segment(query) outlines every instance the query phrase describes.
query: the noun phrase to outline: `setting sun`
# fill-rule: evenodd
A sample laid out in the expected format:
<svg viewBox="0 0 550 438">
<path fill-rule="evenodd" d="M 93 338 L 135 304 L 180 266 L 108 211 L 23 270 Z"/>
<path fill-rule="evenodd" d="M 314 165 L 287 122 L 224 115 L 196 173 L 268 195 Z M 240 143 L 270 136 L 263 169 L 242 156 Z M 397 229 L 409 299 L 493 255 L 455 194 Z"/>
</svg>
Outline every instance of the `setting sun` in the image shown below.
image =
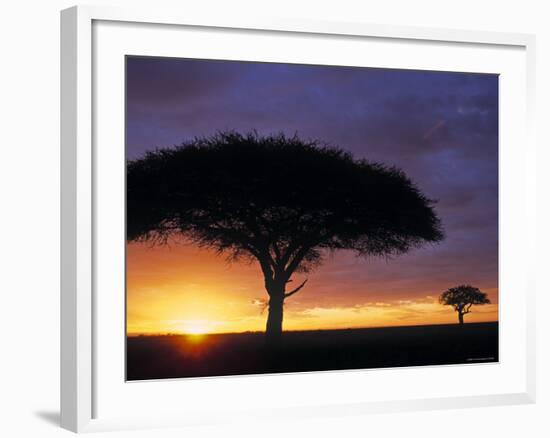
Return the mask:
<svg viewBox="0 0 550 438">
<path fill-rule="evenodd" d="M 212 328 L 212 324 L 205 320 L 188 320 L 190 321 L 185 321 L 182 327 L 182 332 L 186 334 L 195 335 L 202 335 L 208 333 Z"/>
</svg>

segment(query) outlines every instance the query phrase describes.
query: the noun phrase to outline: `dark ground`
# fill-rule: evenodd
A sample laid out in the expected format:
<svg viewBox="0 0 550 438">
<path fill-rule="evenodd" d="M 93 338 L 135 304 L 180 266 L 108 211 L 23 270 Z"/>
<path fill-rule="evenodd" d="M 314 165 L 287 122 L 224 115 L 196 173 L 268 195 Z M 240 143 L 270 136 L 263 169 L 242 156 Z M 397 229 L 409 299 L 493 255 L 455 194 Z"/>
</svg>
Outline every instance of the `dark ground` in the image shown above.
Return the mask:
<svg viewBox="0 0 550 438">
<path fill-rule="evenodd" d="M 264 333 L 247 333 L 235 334 L 142 336 L 127 337 L 127 380 L 271 373 L 391 367 L 492 362 L 498 361 L 498 322 L 457 325 L 445 325 L 289 332 L 283 333 L 283 347 L 275 354 L 264 348 Z"/>
</svg>

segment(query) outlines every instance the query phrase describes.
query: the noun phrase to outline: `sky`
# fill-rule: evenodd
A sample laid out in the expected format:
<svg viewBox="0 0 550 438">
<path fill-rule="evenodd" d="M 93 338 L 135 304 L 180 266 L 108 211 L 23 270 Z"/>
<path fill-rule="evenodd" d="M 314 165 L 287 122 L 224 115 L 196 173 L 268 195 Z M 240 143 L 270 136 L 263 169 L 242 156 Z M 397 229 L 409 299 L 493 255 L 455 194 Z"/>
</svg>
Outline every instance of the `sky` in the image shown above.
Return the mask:
<svg viewBox="0 0 550 438">
<path fill-rule="evenodd" d="M 435 210 L 441 219 L 446 237 L 443 242 L 418 249 L 392 259 L 360 259 L 345 251 L 333 254 L 313 272 L 298 277 L 309 280 L 303 289 L 285 302 L 284 328 L 288 330 L 455 323 L 457 318 L 452 309 L 437 302 L 438 294 L 458 284 L 472 284 L 487 293 L 493 304 L 474 307 L 465 322 L 498 320 L 498 75 L 482 74 L 303 65 L 143 57 L 127 57 L 127 89 L 126 128 L 127 160 L 139 158 L 147 151 L 177 145 L 198 136 L 208 136 L 223 130 L 264 134 L 283 133 L 322 141 L 349 151 L 356 157 L 400 167 L 428 198 L 436 200 Z M 173 242 L 167 247 L 130 243 L 127 249 L 127 328 L 129 333 L 184 333 L 257 331 L 265 328 L 266 313 L 262 274 L 257 264 L 231 263 L 205 250 Z"/>
</svg>

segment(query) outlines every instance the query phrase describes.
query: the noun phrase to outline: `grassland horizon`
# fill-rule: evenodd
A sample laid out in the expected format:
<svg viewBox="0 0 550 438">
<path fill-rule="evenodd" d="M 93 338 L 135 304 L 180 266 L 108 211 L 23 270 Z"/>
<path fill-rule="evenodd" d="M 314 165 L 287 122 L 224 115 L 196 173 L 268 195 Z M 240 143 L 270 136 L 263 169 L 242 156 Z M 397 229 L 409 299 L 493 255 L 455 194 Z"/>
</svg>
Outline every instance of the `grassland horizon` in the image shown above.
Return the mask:
<svg viewBox="0 0 550 438">
<path fill-rule="evenodd" d="M 363 369 L 433 365 L 464 364 L 498 362 L 498 322 L 451 324 L 326 330 L 292 331 L 284 333 L 281 346 L 276 352 L 266 347 L 264 340 L 265 334 L 260 332 L 231 334 L 189 335 L 163 335 L 127 336 L 127 380 L 144 380 L 168 378 L 201 377 L 273 373 Z"/>
<path fill-rule="evenodd" d="M 381 325 L 369 325 L 346 327 L 339 327 L 331 328 L 331 327 L 312 329 L 292 329 L 284 330 L 284 333 L 318 332 L 325 331 L 346 331 L 353 330 L 376 329 L 384 329 L 414 327 L 449 326 L 459 325 L 455 323 L 441 322 L 443 323 L 423 324 L 403 324 Z M 198 333 L 194 332 L 176 331 L 144 332 L 127 332 L 127 337 L 182 336 L 199 336 L 222 335 L 255 334 L 265 334 L 265 330 L 244 330 L 242 331 L 236 331 L 202 332 Z M 471 324 L 498 323 L 498 320 L 490 319 L 486 320 L 479 320 L 470 323 L 466 322 L 465 325 Z"/>
</svg>

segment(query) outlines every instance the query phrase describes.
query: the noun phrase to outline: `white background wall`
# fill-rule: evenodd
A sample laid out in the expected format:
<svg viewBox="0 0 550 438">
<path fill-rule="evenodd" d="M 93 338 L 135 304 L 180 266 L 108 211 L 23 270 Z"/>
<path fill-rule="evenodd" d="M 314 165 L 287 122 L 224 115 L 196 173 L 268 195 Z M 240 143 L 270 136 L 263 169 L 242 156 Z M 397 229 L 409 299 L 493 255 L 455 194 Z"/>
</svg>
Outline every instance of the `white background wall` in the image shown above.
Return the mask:
<svg viewBox="0 0 550 438">
<path fill-rule="evenodd" d="M 70 435 L 57 427 L 59 395 L 59 104 L 59 10 L 74 4 L 70 0 L 27 0 L 18 2 L 3 3 L 0 15 L 0 121 L 0 364 L 0 435 L 8 437 L 44 437 Z M 536 405 L 339 418 L 316 419 L 270 424 L 237 424 L 221 428 L 207 427 L 193 429 L 110 433 L 112 437 L 129 436 L 164 437 L 186 435 L 196 437 L 238 436 L 243 437 L 353 436 L 388 437 L 405 435 L 411 437 L 453 437 L 550 436 L 550 417 L 549 344 L 550 322 L 546 314 L 550 304 L 543 275 L 548 269 L 550 257 L 545 249 L 550 247 L 549 231 L 542 226 L 549 223 L 550 175 L 546 167 L 550 164 L 548 125 L 550 119 L 548 109 L 550 73 L 550 13 L 545 10 L 545 1 L 527 0 L 516 2 L 480 0 L 445 1 L 441 0 L 331 1 L 280 0 L 267 2 L 239 0 L 221 1 L 158 0 L 154 1 L 95 1 L 95 3 L 190 8 L 219 12 L 231 17 L 240 13 L 379 23 L 536 33 L 538 38 L 537 69 L 537 119 L 539 150 L 538 169 L 539 184 L 538 313 L 538 401 Z"/>
</svg>

